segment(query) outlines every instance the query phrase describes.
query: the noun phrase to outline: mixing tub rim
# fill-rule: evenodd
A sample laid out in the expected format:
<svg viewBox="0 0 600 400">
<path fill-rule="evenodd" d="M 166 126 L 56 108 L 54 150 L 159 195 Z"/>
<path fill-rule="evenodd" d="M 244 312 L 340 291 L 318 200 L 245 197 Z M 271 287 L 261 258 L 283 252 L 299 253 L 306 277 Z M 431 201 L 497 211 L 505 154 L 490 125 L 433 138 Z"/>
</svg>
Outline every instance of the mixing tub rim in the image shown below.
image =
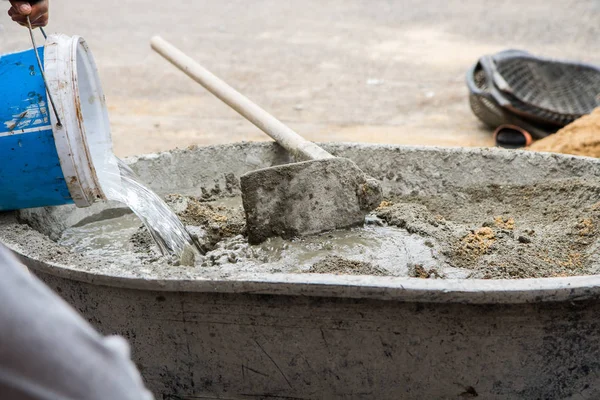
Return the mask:
<svg viewBox="0 0 600 400">
<path fill-rule="evenodd" d="M 98 285 L 128 289 L 174 292 L 226 293 L 344 298 L 351 298 L 407 302 L 485 304 L 511 304 L 566 301 L 577 301 L 600 297 L 600 275 L 546 278 L 534 278 L 510 280 L 474 279 L 425 279 L 406 277 L 358 276 L 322 274 L 258 273 L 241 273 L 225 278 L 186 278 L 173 274 L 173 279 L 159 279 L 133 275 L 121 276 L 102 274 L 77 269 L 51 262 L 37 260 L 10 243 L 3 243 L 18 255 L 25 265 L 33 271 L 61 278 Z M 183 272 L 186 266 L 177 270 Z"/>
</svg>

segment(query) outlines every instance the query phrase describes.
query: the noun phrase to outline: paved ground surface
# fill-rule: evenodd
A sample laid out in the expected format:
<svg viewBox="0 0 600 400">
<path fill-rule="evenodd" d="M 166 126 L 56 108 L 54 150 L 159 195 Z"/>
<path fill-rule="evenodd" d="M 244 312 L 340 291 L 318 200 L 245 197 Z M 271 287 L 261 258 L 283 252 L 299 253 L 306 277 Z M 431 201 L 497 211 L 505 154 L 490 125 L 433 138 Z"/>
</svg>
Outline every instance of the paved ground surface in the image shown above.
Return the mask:
<svg viewBox="0 0 600 400">
<path fill-rule="evenodd" d="M 484 146 L 491 144 L 490 134 L 470 113 L 464 81 L 465 70 L 481 55 L 509 47 L 526 49 L 538 54 L 600 63 L 597 41 L 600 31 L 600 1 L 519 0 L 494 1 L 470 0 L 319 0 L 206 0 L 162 1 L 52 0 L 52 15 L 49 30 L 85 36 L 96 58 L 109 106 L 116 153 L 123 156 L 197 144 L 212 144 L 246 140 L 266 140 L 263 134 L 151 51 L 148 43 L 151 35 L 160 34 L 311 140 L 443 145 Z M 0 53 L 29 47 L 27 32 L 9 21 L 3 10 L 0 19 Z"/>
</svg>

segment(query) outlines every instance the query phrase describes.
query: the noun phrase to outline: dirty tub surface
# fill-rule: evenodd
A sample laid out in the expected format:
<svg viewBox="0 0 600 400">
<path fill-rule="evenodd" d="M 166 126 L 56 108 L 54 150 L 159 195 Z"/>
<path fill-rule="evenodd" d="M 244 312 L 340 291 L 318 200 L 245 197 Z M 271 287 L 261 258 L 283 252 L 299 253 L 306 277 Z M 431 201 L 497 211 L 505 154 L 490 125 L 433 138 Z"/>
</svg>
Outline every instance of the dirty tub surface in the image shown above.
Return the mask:
<svg viewBox="0 0 600 400">
<path fill-rule="evenodd" d="M 65 229 L 95 214 L 122 212 L 98 203 L 87 210 L 68 206 L 0 214 L 0 240 L 12 248 L 41 279 L 48 283 L 102 332 L 122 334 L 132 343 L 133 355 L 149 387 L 159 399 L 310 399 L 317 398 L 448 399 L 477 397 L 488 399 L 540 398 L 600 398 L 600 374 L 599 276 L 511 280 L 433 280 L 397 277 L 246 273 L 204 276 L 201 268 L 172 267 L 161 272 L 139 264 L 123 268 L 102 264 L 65 262 L 73 257 L 54 252 L 47 237 L 15 224 L 18 217 L 38 229 L 51 224 Z M 367 173 L 383 181 L 386 194 L 440 193 L 446 184 L 532 184 L 572 178 L 597 181 L 600 174 L 600 161 L 587 158 L 492 149 L 446 149 L 333 143 L 324 147 L 334 154 L 352 159 Z M 236 181 L 245 172 L 290 161 L 276 144 L 239 144 L 191 149 L 137 157 L 129 160 L 133 168 L 161 194 L 201 187 L 208 192 L 239 193 Z"/>
</svg>

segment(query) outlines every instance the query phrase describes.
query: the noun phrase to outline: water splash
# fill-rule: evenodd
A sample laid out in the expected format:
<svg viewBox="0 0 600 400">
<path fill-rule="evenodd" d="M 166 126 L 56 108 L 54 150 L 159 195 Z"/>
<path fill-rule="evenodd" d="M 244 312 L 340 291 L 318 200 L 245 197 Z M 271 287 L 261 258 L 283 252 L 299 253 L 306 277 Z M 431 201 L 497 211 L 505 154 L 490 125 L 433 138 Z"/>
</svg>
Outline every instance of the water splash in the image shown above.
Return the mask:
<svg viewBox="0 0 600 400">
<path fill-rule="evenodd" d="M 102 171 L 104 177 L 102 189 L 109 200 L 114 200 L 125 204 L 133 211 L 146 227 L 163 255 L 174 255 L 180 257 L 191 248 L 197 248 L 193 239 L 177 216 L 158 195 L 143 184 L 132 169 L 123 161 L 114 156 L 113 162 L 118 166 L 118 174 L 108 170 Z"/>
</svg>

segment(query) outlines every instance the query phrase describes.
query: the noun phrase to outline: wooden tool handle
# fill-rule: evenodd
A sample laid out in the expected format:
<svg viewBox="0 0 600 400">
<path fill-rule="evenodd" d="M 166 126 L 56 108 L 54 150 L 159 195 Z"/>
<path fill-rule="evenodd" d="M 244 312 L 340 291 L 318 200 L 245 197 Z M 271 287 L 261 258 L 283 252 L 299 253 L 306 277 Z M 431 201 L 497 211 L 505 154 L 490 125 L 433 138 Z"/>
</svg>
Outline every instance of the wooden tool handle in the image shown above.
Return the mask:
<svg viewBox="0 0 600 400">
<path fill-rule="evenodd" d="M 310 160 L 333 158 L 333 156 L 315 144 L 305 139 L 254 103 L 207 70 L 188 56 L 160 37 L 156 36 L 151 39 L 151 47 L 158 53 L 193 79 L 272 138 L 294 156 L 301 159 Z"/>
</svg>

